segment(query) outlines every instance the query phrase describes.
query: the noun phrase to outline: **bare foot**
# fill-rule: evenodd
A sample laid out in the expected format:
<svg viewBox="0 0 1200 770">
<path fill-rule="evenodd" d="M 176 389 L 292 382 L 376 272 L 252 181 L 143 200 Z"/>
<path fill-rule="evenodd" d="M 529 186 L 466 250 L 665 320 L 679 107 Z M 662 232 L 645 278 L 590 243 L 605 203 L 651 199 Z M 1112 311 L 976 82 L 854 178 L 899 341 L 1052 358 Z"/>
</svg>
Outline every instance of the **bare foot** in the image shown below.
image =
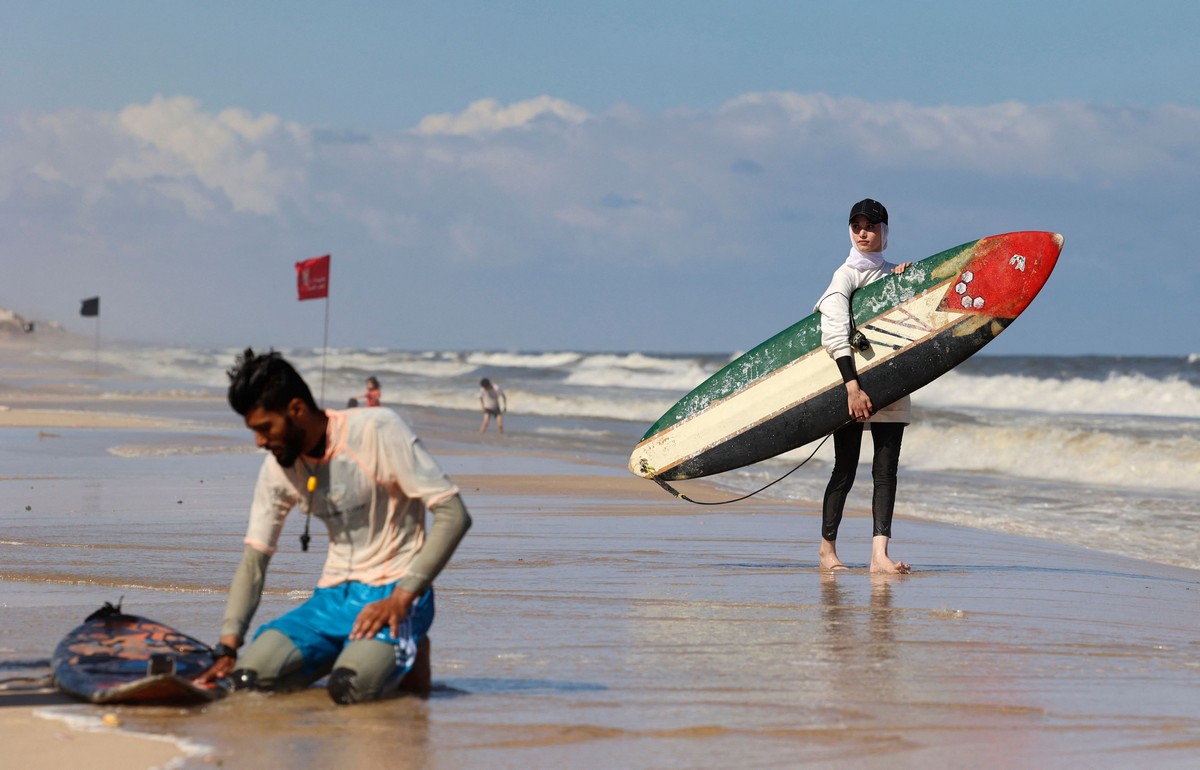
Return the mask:
<svg viewBox="0 0 1200 770">
<path fill-rule="evenodd" d="M 885 536 L 874 536 L 872 546 L 872 554 L 870 568 L 870 573 L 899 574 L 907 574 L 911 573 L 911 568 L 907 563 L 894 561 L 890 558 L 887 552 L 889 538 Z"/>
<path fill-rule="evenodd" d="M 419 642 L 416 659 L 413 667 L 403 678 L 398 687 L 398 691 L 414 694 L 427 699 L 432 691 L 431 662 L 431 643 L 429 637 L 425 637 Z"/>
<path fill-rule="evenodd" d="M 907 563 L 901 562 L 896 562 L 886 557 L 879 559 L 873 556 L 870 567 L 870 572 L 878 574 L 909 574 L 912 568 Z"/>
<path fill-rule="evenodd" d="M 842 562 L 836 553 L 836 548 L 834 542 L 822 539 L 819 552 L 819 565 L 822 570 L 831 571 L 842 569 L 847 569 L 846 565 Z"/>
</svg>

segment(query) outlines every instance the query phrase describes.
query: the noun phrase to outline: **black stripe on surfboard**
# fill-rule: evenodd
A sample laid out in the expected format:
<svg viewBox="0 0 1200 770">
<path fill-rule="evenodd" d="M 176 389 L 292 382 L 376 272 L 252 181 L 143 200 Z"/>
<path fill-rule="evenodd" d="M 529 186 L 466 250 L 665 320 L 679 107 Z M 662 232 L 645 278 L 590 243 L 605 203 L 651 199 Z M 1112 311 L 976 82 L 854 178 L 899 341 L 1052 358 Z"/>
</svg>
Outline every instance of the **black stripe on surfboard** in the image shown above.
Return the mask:
<svg viewBox="0 0 1200 770">
<path fill-rule="evenodd" d="M 913 338 L 887 330 L 873 324 L 867 324 L 861 328 L 900 340 L 899 344 L 892 343 L 888 341 L 870 338 L 871 344 L 879 344 L 897 350 L 913 342 Z"/>
<path fill-rule="evenodd" d="M 847 414 L 845 390 L 833 384 L 829 389 L 698 454 L 659 474 L 659 478 L 669 481 L 703 477 L 757 463 L 822 438 L 845 423 Z M 931 382 L 975 353 L 1011 323 L 1012 319 L 997 318 L 985 323 L 980 323 L 970 333 L 955 335 L 962 324 L 958 324 L 859 374 L 860 384 L 876 404 L 887 405 Z"/>
</svg>

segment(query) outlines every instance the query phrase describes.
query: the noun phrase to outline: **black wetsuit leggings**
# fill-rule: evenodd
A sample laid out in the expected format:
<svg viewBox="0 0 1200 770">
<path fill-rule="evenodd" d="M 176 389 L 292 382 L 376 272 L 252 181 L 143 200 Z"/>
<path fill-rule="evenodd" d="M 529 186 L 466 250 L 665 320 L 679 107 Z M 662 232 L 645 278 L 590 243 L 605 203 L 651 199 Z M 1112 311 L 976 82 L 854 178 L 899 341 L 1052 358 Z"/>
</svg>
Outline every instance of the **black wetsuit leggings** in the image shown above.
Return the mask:
<svg viewBox="0 0 1200 770">
<path fill-rule="evenodd" d="M 872 469 L 873 489 L 872 511 L 874 523 L 873 535 L 891 537 L 891 528 L 897 485 L 897 472 L 904 427 L 902 423 L 871 423 L 871 430 L 874 446 Z M 827 541 L 836 540 L 847 496 L 854 483 L 860 452 L 864 427 L 864 423 L 852 423 L 834 433 L 835 461 L 830 481 L 824 494 L 822 536 Z"/>
</svg>

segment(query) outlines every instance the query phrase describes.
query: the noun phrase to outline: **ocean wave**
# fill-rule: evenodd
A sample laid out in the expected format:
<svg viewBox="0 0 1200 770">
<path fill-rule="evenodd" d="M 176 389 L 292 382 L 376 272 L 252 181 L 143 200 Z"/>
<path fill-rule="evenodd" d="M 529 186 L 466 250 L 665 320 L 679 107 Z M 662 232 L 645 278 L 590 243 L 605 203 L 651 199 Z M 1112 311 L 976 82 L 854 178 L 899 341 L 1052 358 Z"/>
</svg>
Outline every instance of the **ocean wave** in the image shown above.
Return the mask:
<svg viewBox="0 0 1200 770">
<path fill-rule="evenodd" d="M 1111 374 L 1102 379 L 1079 378 L 1057 379 L 1002 374 L 979 376 L 952 371 L 913 394 L 915 404 L 941 408 L 1003 410 L 1056 413 L 1131 415 L 1200 418 L 1200 388 L 1179 376 L 1155 378 L 1139 374 Z"/>
<path fill-rule="evenodd" d="M 628 420 L 649 424 L 658 419 L 674 402 L 668 398 L 644 398 L 632 400 L 615 395 L 596 395 L 581 393 L 532 391 L 518 388 L 505 390 L 510 412 L 531 416 Z M 403 405 L 410 406 L 476 411 L 480 409 L 477 389 L 407 389 L 403 395 Z"/>
<path fill-rule="evenodd" d="M 1072 484 L 1158 491 L 1165 490 L 1200 491 L 1200 476 L 1194 472 L 1200 465 L 1200 441 L 1193 435 L 1164 435 L 1150 436 L 1053 426 L 1017 425 L 1012 427 L 962 424 L 947 428 L 942 425 L 916 422 L 905 430 L 902 466 L 916 470 L 974 474 L 1060 481 Z"/>
<path fill-rule="evenodd" d="M 611 418 L 653 422 L 677 400 L 728 362 L 730 356 L 697 354 L 466 351 L 399 351 L 372 349 L 304 349 L 284 351 L 317 392 L 332 394 L 327 402 L 336 404 L 361 392 L 367 375 L 380 377 L 385 403 L 477 410 L 478 376 L 494 377 L 525 414 Z M 1194 354 L 1186 359 L 1003 357 L 976 357 L 914 394 L 915 405 L 973 413 L 1006 410 L 1032 413 L 1200 418 L 1200 383 Z M 115 347 L 100 352 L 100 365 L 133 383 L 129 389 L 109 384 L 103 398 L 185 398 L 223 396 L 235 349 Z M 91 366 L 94 350 L 55 352 L 57 358 Z"/>
<path fill-rule="evenodd" d="M 215 454 L 251 454 L 261 452 L 257 447 L 247 443 L 243 443 L 239 445 L 215 446 L 204 446 L 185 444 L 181 445 L 145 444 L 128 444 L 109 447 L 107 451 L 114 456 L 129 458 L 195 456 Z"/>
<path fill-rule="evenodd" d="M 586 356 L 582 353 L 566 352 L 522 353 L 498 352 L 473 352 L 465 354 L 465 360 L 476 367 L 485 368 L 566 369 L 576 364 Z"/>
<path fill-rule="evenodd" d="M 388 374 L 436 379 L 486 376 L 491 372 L 501 372 L 510 378 L 559 381 L 565 379 L 574 384 L 613 387 L 646 387 L 684 392 L 696 386 L 726 362 L 721 357 L 659 356 L 641 353 L 600 353 L 556 352 L 534 353 L 477 351 L 464 353 L 442 352 L 370 354 L 334 351 L 325 362 L 309 353 L 295 354 L 292 359 L 297 368 L 307 373 L 315 372 L 323 362 L 327 375 L 335 382 L 356 381 L 369 373 L 384 379 Z M 641 385 L 629 385 L 630 376 L 643 377 Z"/>
<path fill-rule="evenodd" d="M 1039 425 L 1040 417 L 1007 420 L 1005 425 L 918 414 L 905 431 L 901 459 L 901 470 L 1016 480 L 1053 481 L 1090 488 L 1099 487 L 1151 492 L 1200 492 L 1200 476 L 1194 472 L 1200 465 L 1200 432 L 1177 434 L 1167 431 L 1124 430 L 1111 431 L 1089 428 L 1082 424 Z M 772 468 L 795 466 L 812 455 L 809 470 L 827 469 L 833 462 L 833 441 L 814 442 L 780 455 L 765 464 Z M 870 463 L 870 436 L 864 438 L 863 463 Z M 766 470 L 762 476 L 765 480 L 772 473 Z"/>
<path fill-rule="evenodd" d="M 565 378 L 565 383 L 569 385 L 592 387 L 667 391 L 685 394 L 700 384 L 713 373 L 698 362 L 682 362 L 672 367 L 656 367 L 626 368 L 619 366 L 595 364 L 575 370 Z"/>
<path fill-rule="evenodd" d="M 177 388 L 162 388 L 153 390 L 133 391 L 107 391 L 96 394 L 93 398 L 100 400 L 114 401 L 135 400 L 188 400 L 210 398 L 215 398 L 214 394 L 209 390 L 197 388 L 175 387 Z"/>
<path fill-rule="evenodd" d="M 417 378 L 444 380 L 457 378 L 472 374 L 478 368 L 454 353 L 447 353 L 368 350 L 345 350 L 331 349 L 324 355 L 321 350 L 281 350 L 284 356 L 301 374 L 315 391 L 323 377 L 328 387 L 362 393 L 367 376 L 377 376 L 386 393 L 391 380 Z M 227 369 L 233 362 L 232 354 L 224 365 Z"/>
</svg>

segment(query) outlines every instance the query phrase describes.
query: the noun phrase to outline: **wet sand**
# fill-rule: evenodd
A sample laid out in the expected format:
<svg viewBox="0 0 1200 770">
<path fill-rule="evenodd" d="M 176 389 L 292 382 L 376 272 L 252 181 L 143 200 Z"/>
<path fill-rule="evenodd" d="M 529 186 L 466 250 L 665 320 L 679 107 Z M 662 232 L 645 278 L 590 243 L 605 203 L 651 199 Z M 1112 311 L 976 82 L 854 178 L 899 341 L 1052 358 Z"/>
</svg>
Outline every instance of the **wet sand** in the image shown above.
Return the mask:
<svg viewBox="0 0 1200 770">
<path fill-rule="evenodd" d="M 914 564 L 911 576 L 868 575 L 870 520 L 857 510 L 844 523 L 838 550 L 852 569 L 832 575 L 817 570 L 817 509 L 753 500 L 714 509 L 689 505 L 624 472 L 618 459 L 582 452 L 547 452 L 515 432 L 504 439 L 474 436 L 475 414 L 405 412 L 459 485 L 476 524 L 437 585 L 438 616 L 433 629 L 435 695 L 341 708 L 319 689 L 283 696 L 237 695 L 204 708 L 100 708 L 71 702 L 47 689 L 0 690 L 0 742 L 14 767 L 64 765 L 157 767 L 174 757 L 173 767 L 625 768 L 940 767 L 1191 767 L 1200 753 L 1200 662 L 1196 612 L 1200 573 L 1050 543 L 897 517 L 893 555 Z M 182 437 L 170 426 L 144 423 L 87 427 L 6 422 L 0 413 L 4 526 L 0 533 L 0 661 L 47 659 L 57 639 L 99 603 L 124 593 L 126 608 L 214 639 L 239 546 L 258 458 L 233 451 L 249 438 L 215 407 L 210 425 Z M 322 558 L 292 548 L 303 523 L 292 517 L 256 622 L 295 606 L 315 580 Z M 120 729 L 87 732 L 65 718 L 97 720 L 109 710 L 121 720 Z M 180 406 L 146 403 L 141 408 L 151 420 L 177 418 Z M 698 499 L 723 499 L 725 492 L 695 482 L 683 489 Z"/>
</svg>

